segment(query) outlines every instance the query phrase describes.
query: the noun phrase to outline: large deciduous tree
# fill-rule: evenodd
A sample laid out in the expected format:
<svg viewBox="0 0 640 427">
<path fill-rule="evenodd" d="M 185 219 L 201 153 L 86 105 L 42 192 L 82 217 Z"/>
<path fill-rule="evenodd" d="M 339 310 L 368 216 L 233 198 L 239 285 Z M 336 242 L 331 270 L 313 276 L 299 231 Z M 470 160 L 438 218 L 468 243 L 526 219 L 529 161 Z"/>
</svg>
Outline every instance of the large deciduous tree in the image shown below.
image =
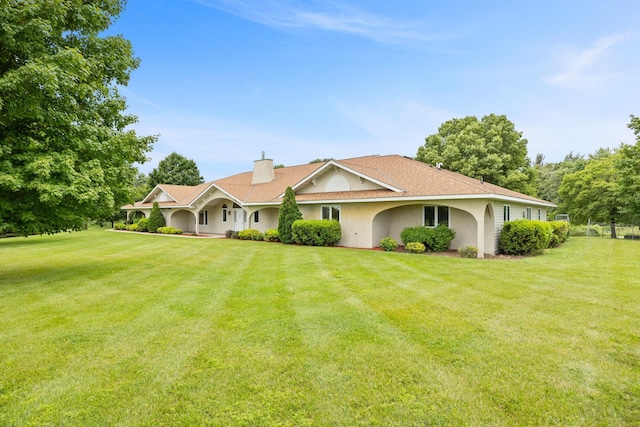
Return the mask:
<svg viewBox="0 0 640 427">
<path fill-rule="evenodd" d="M 80 228 L 87 220 L 107 217 L 121 205 L 131 201 L 131 191 L 136 172 L 133 163 L 143 163 L 156 137 L 139 137 L 127 127 L 136 122 L 137 117 L 124 113 L 126 105 L 116 86 L 128 84 L 131 71 L 139 65 L 129 41 L 120 36 L 103 36 L 104 32 L 123 10 L 123 0 L 98 0 L 89 2 L 81 0 L 47 1 L 12 0 L 0 3 L 0 228 L 25 234 L 50 233 Z"/>
<path fill-rule="evenodd" d="M 527 194 L 535 194 L 535 172 L 527 156 L 527 140 L 515 129 L 515 125 L 504 115 L 490 114 L 479 120 L 474 116 L 449 120 L 440 126 L 437 133 L 427 137 L 423 146 L 418 149 L 416 160 L 435 165 L 441 163 L 444 168 L 453 171 Z"/>
<path fill-rule="evenodd" d="M 640 224 L 640 118 L 631 115 L 631 120 L 628 126 L 634 133 L 636 140 L 635 145 L 623 145 L 620 149 L 620 157 L 617 166 L 620 177 L 619 181 L 621 189 L 619 197 L 621 206 L 620 210 L 626 220 L 635 224 Z"/>
<path fill-rule="evenodd" d="M 149 189 L 153 189 L 158 184 L 191 185 L 197 185 L 205 182 L 196 164 L 193 160 L 187 158 L 177 153 L 173 152 L 159 162 L 158 167 L 153 170 L 148 176 L 148 185 Z"/>
</svg>

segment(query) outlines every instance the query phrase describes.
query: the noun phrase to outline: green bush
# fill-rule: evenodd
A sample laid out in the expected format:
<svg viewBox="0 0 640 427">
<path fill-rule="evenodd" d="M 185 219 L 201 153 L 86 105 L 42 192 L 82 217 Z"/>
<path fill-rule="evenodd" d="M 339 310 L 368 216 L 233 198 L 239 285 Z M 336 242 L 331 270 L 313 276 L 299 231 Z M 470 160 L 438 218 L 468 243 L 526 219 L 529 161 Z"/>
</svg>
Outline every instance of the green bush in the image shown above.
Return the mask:
<svg viewBox="0 0 640 427">
<path fill-rule="evenodd" d="M 383 250 L 387 251 L 391 251 L 395 250 L 398 246 L 398 244 L 395 240 L 390 237 L 386 237 L 380 240 L 380 246 Z"/>
<path fill-rule="evenodd" d="M 237 233 L 237 237 L 241 240 L 247 240 L 260 241 L 264 240 L 264 236 L 263 233 L 257 230 L 253 229 L 244 229 L 246 230 L 242 230 Z"/>
<path fill-rule="evenodd" d="M 164 227 L 160 227 L 157 229 L 157 233 L 164 234 L 182 234 L 184 230 L 177 228 L 175 228 L 170 226 L 166 226 Z"/>
<path fill-rule="evenodd" d="M 161 211 L 157 202 L 154 202 L 151 212 L 148 219 L 147 228 L 149 232 L 155 233 L 159 227 L 163 227 L 166 225 L 164 217 Z"/>
<path fill-rule="evenodd" d="M 149 219 L 147 218 L 141 218 L 136 222 L 137 226 L 137 230 L 136 231 L 142 232 L 146 232 L 148 231 L 148 227 Z"/>
<path fill-rule="evenodd" d="M 264 238 L 266 241 L 273 242 L 279 242 L 280 240 L 278 231 L 274 229 L 267 229 L 264 234 Z"/>
<path fill-rule="evenodd" d="M 116 230 L 125 230 L 127 229 L 127 225 L 125 223 L 121 222 L 115 222 L 113 228 Z"/>
<path fill-rule="evenodd" d="M 291 187 L 287 187 L 283 200 L 279 210 L 278 225 L 278 231 L 280 240 L 286 244 L 290 244 L 294 242 L 293 235 L 292 226 L 294 222 L 303 218 L 302 214 L 300 211 L 295 198 L 295 193 Z"/>
<path fill-rule="evenodd" d="M 405 246 L 405 250 L 411 253 L 421 253 L 425 252 L 426 248 L 424 244 L 420 242 L 407 242 Z"/>
<path fill-rule="evenodd" d="M 138 225 L 137 223 L 133 223 L 126 226 L 126 230 L 131 231 L 138 231 Z"/>
<path fill-rule="evenodd" d="M 401 240 L 406 245 L 411 242 L 419 242 L 423 244 L 427 251 L 436 252 L 442 252 L 448 250 L 451 242 L 455 237 L 455 232 L 443 224 L 441 224 L 434 228 L 421 226 L 405 228 L 401 233 Z"/>
<path fill-rule="evenodd" d="M 560 244 L 565 242 L 570 237 L 571 233 L 570 234 L 571 227 L 569 223 L 565 221 L 552 221 L 547 224 L 551 224 L 553 234 L 558 237 L 558 242 L 556 246 Z M 550 245 L 554 243 L 555 242 L 551 242 Z M 549 247 L 554 247 L 553 245 Z"/>
<path fill-rule="evenodd" d="M 458 252 L 461 258 L 477 258 L 478 250 L 478 248 L 474 246 L 465 246 L 467 247 L 462 247 L 458 249 Z"/>
<path fill-rule="evenodd" d="M 335 246 L 341 238 L 341 228 L 339 222 L 335 220 L 296 220 L 291 226 L 293 241 L 298 244 L 313 246 Z"/>
<path fill-rule="evenodd" d="M 500 235 L 499 246 L 500 251 L 508 255 L 530 255 L 542 253 L 544 249 L 548 247 L 553 235 L 552 228 L 549 223 L 537 220 L 520 219 L 520 220 L 505 222 Z"/>
</svg>

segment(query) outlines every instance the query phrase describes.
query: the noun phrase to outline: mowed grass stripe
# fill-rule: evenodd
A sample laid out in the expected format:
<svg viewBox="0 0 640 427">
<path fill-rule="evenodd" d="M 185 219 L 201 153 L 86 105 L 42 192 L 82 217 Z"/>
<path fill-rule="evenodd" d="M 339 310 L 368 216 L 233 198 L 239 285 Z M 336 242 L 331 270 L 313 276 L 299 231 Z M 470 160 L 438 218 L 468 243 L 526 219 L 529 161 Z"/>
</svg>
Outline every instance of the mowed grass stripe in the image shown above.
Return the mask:
<svg viewBox="0 0 640 427">
<path fill-rule="evenodd" d="M 313 248 L 227 240 L 170 238 L 93 230 L 88 232 L 0 241 L 0 339 L 0 424 L 183 425 L 423 425 L 427 424 L 506 425 L 574 424 L 631 425 L 639 418 L 639 286 L 637 259 L 640 249 L 636 242 L 575 238 L 544 256 L 515 260 L 473 260 L 333 248 Z"/>
</svg>

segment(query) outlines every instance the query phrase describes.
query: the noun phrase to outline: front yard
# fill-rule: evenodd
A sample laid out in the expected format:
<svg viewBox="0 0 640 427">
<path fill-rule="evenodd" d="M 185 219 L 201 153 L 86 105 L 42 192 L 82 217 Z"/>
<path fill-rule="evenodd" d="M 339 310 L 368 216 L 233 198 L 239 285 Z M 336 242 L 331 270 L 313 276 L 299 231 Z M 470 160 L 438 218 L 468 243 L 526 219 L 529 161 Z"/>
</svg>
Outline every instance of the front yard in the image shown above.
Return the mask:
<svg viewBox="0 0 640 427">
<path fill-rule="evenodd" d="M 337 248 L 308 247 L 222 239 L 191 239 L 96 231 L 0 240 L 0 425 L 443 425 L 637 425 L 640 415 L 640 247 L 636 241 L 573 237 L 561 247 L 537 257 L 480 260 Z"/>
</svg>

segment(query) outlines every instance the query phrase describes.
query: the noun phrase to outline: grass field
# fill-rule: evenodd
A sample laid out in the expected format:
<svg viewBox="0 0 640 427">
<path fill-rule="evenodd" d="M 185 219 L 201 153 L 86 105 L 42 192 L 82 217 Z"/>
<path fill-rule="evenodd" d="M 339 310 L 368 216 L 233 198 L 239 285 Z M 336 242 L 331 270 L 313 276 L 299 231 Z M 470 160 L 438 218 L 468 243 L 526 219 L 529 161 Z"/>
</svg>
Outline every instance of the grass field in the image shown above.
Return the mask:
<svg viewBox="0 0 640 427">
<path fill-rule="evenodd" d="M 199 239 L 112 232 L 98 230 L 39 237 L 0 239 L 0 425 L 74 425 L 147 426 L 170 425 L 574 425 L 639 425 L 640 417 L 640 241 L 576 238 L 542 256 L 513 260 L 480 260 L 337 248 L 317 248 L 221 239 Z"/>
</svg>

